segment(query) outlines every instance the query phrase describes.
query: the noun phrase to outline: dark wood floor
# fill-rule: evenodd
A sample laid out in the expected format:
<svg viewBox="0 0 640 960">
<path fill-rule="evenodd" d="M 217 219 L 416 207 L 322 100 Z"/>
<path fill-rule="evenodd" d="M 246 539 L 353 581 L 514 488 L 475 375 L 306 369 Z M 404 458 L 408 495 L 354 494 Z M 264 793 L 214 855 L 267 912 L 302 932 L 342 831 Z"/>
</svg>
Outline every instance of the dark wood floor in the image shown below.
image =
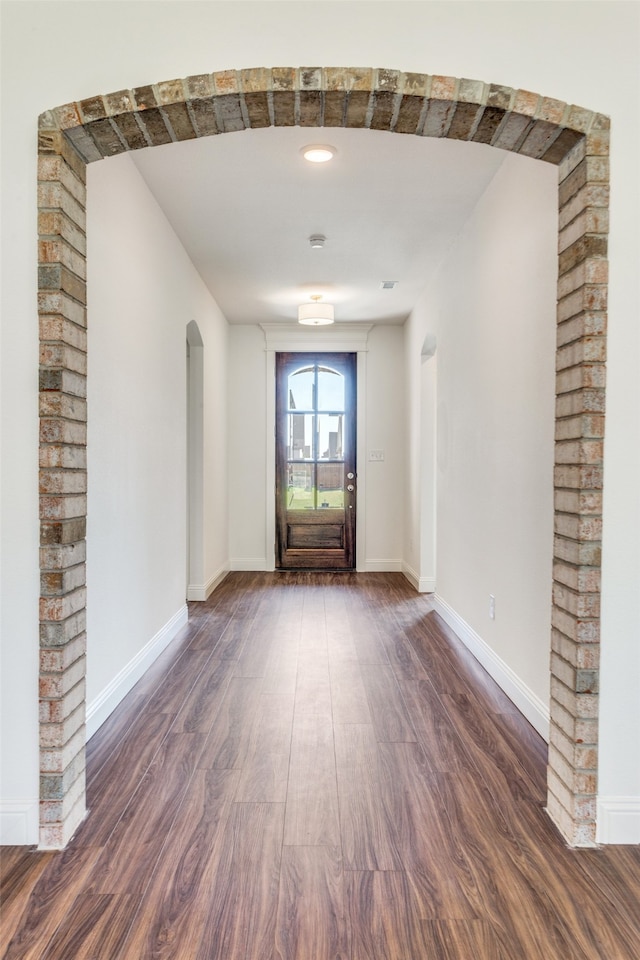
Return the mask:
<svg viewBox="0 0 640 960">
<path fill-rule="evenodd" d="M 568 850 L 544 813 L 546 745 L 401 575 L 231 574 L 206 604 L 192 604 L 190 623 L 95 736 L 88 746 L 88 797 L 90 813 L 66 851 L 56 853 L 4 847 L 2 862 L 3 895 L 2 942 L 5 960 L 147 960 L 276 960 L 637 960 L 640 956 L 640 849 Z"/>
</svg>

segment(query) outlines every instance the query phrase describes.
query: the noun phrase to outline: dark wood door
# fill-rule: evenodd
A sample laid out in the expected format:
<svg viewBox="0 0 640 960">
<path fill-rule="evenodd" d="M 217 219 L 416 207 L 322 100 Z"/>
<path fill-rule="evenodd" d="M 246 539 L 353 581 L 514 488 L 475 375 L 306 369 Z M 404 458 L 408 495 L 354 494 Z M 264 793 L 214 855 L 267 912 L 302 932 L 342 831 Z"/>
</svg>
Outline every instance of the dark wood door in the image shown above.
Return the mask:
<svg viewBox="0 0 640 960">
<path fill-rule="evenodd" d="M 276 561 L 279 569 L 355 570 L 356 491 L 356 354 L 348 353 L 335 354 L 279 353 L 276 357 Z"/>
</svg>

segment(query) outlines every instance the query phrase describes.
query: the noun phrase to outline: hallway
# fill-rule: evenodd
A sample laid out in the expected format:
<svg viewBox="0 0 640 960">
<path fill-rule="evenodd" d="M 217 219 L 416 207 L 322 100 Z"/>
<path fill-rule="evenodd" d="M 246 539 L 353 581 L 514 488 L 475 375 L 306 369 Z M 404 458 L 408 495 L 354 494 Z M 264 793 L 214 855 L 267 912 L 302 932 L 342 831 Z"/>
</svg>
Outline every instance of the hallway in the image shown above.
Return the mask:
<svg viewBox="0 0 640 960">
<path fill-rule="evenodd" d="M 191 604 L 189 624 L 88 744 L 88 817 L 64 853 L 41 853 L 6 847 L 2 852 L 3 897 L 2 942 L 5 960 L 145 960 L 150 957 L 177 960 L 271 960 L 632 960 L 640 955 L 640 848 L 632 847 L 568 850 L 544 813 L 546 745 L 429 607 L 400 574 L 301 574 L 231 573 L 206 603 Z"/>
</svg>

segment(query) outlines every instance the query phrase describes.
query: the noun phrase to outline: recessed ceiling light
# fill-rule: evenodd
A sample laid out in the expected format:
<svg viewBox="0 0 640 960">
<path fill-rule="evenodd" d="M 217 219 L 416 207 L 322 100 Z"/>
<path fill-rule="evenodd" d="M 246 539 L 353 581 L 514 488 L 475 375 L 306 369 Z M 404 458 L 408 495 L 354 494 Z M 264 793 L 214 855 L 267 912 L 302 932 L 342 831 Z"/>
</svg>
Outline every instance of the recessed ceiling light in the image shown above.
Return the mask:
<svg viewBox="0 0 640 960">
<path fill-rule="evenodd" d="M 332 159 L 335 155 L 337 151 L 334 147 L 327 145 L 312 144 L 314 145 L 308 145 L 302 148 L 301 153 L 306 160 L 313 163 L 323 163 Z"/>
</svg>

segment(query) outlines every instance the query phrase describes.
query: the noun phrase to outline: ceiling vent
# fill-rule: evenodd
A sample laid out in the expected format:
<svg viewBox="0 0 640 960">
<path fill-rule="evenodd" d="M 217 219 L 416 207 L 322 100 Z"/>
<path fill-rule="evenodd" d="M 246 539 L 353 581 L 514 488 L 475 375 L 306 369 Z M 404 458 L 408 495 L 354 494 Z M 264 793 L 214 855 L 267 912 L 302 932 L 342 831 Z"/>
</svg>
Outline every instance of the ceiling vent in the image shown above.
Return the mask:
<svg viewBox="0 0 640 960">
<path fill-rule="evenodd" d="M 381 281 L 380 288 L 384 290 L 389 290 L 394 289 L 398 286 L 398 281 L 389 280 L 385 281 Z"/>
</svg>

